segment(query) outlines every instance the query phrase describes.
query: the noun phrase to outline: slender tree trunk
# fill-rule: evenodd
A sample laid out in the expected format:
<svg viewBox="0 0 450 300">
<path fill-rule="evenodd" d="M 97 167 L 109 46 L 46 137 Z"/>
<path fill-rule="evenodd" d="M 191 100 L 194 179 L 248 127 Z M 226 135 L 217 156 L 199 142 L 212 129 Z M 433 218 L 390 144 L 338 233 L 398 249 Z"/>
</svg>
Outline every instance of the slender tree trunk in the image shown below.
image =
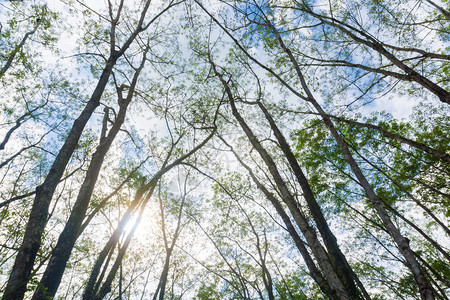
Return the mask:
<svg viewBox="0 0 450 300">
<path fill-rule="evenodd" d="M 334 126 L 330 118 L 322 108 L 309 89 L 304 77 L 296 60 L 289 48 L 285 44 L 278 31 L 270 24 L 271 29 L 283 50 L 288 56 L 298 76 L 304 91 L 306 92 L 308 101 L 312 104 L 321 116 L 323 121 L 331 133 L 343 153 L 344 157 L 354 173 L 384 224 L 387 230 L 394 240 L 398 248 L 405 259 L 408 267 L 411 271 L 418 286 L 423 300 L 430 300 L 434 299 L 434 290 L 430 285 L 424 273 L 415 257 L 415 254 L 409 246 L 409 240 L 401 234 L 400 230 L 396 227 L 382 203 L 382 201 L 375 193 L 353 157 L 348 147 Z"/>
<path fill-rule="evenodd" d="M 347 146 L 337 131 L 329 118 L 322 109 L 318 103 L 314 100 L 313 104 L 321 114 L 323 119 L 339 146 L 344 155 L 345 158 L 367 195 L 384 224 L 387 230 L 394 240 L 398 248 L 405 259 L 407 265 L 411 271 L 419 288 L 421 296 L 423 300 L 429 300 L 434 299 L 434 291 L 430 285 L 418 262 L 415 257 L 415 253 L 411 249 L 409 245 L 409 240 L 401 234 L 400 230 L 395 225 L 392 221 L 383 204 L 381 199 L 375 193 L 351 154 Z"/>
<path fill-rule="evenodd" d="M 323 248 L 318 239 L 315 231 L 308 223 L 305 217 L 299 210 L 296 203 L 279 173 L 273 160 L 257 139 L 242 117 L 239 113 L 235 105 L 233 95 L 227 82 L 218 71 L 214 63 L 209 61 L 216 76 L 218 76 L 227 94 L 233 114 L 253 146 L 258 152 L 266 164 L 278 187 L 284 201 L 293 215 L 294 219 L 307 240 L 322 270 L 324 275 L 327 279 L 329 284 L 335 291 L 340 299 L 350 299 L 349 295 L 345 287 L 337 275 L 329 259 L 329 256 Z"/>
<path fill-rule="evenodd" d="M 448 20 L 450 20 L 450 11 L 449 11 L 438 5 L 434 2 L 430 0 L 424 0 L 434 7 L 440 11 L 447 19 Z"/>
<path fill-rule="evenodd" d="M 450 229 L 427 207 L 418 199 L 404 188 L 403 186 L 388 174 L 379 167 L 374 164 L 368 159 L 364 157 L 353 148 L 354 151 L 367 163 L 382 174 L 388 179 L 420 207 L 438 224 L 439 224 L 448 236 L 450 236 Z M 411 226 L 414 228 L 425 238 L 439 251 L 450 261 L 450 254 L 446 251 L 435 241 L 429 236 L 409 220 L 405 220 L 406 223 L 411 223 Z M 387 206 L 390 210 L 394 211 L 394 208 Z M 405 219 L 405 216 L 401 216 L 402 219 Z"/>
<path fill-rule="evenodd" d="M 276 211 L 283 221 L 289 234 L 293 240 L 304 260 L 312 278 L 316 282 L 323 293 L 331 299 L 336 299 L 337 297 L 335 292 L 331 288 L 316 265 L 306 247 L 304 242 L 299 235 L 297 231 L 292 223 L 290 218 L 279 201 L 258 179 L 251 168 L 246 164 L 243 161 L 237 153 L 233 149 L 223 138 L 219 136 L 223 143 L 228 146 L 233 153 L 240 165 L 242 165 L 248 172 L 253 181 L 256 185 L 258 189 L 260 189 L 269 201 L 274 207 Z M 203 175 L 211 179 L 221 187 L 224 191 L 228 193 L 228 190 L 218 181 L 209 175 L 203 172 L 196 167 L 190 164 L 186 164 Z"/>
<path fill-rule="evenodd" d="M 112 127 L 106 137 L 107 123 L 104 121 L 108 119 L 108 111 L 106 108 L 99 145 L 94 153 L 90 164 L 70 216 L 59 238 L 40 283 L 33 296 L 32 300 L 45 299 L 49 297 L 54 297 L 64 272 L 66 265 L 76 241 L 80 233 L 80 229 L 84 218 L 105 157 L 111 145 L 118 133 L 125 119 L 127 109 L 132 99 L 139 75 L 144 66 L 146 58 L 146 52 L 144 52 L 141 64 L 134 74 L 127 97 L 123 100 L 120 90 L 118 100 L 120 108 L 118 114 Z"/>
<path fill-rule="evenodd" d="M 48 299 L 48 297 L 54 297 L 60 282 L 75 242 L 78 237 L 81 224 L 85 216 L 86 211 L 105 156 L 122 124 L 123 120 L 117 120 L 107 138 L 102 139 L 96 151 L 93 155 L 84 182 L 83 182 L 70 216 L 59 238 L 43 276 L 37 289 L 36 290 L 32 299 Z"/>
<path fill-rule="evenodd" d="M 2 299 L 6 300 L 11 299 L 22 299 L 26 290 L 26 286 L 29 280 L 36 256 L 41 244 L 41 238 L 44 231 L 48 215 L 48 209 L 54 192 L 72 154 L 78 144 L 79 139 L 87 123 L 95 109 L 99 106 L 101 97 L 109 80 L 113 68 L 118 59 L 124 54 L 139 34 L 147 28 L 172 7 L 182 2 L 176 2 L 172 1 L 160 12 L 144 26 L 144 20 L 152 0 L 146 0 L 135 28 L 120 48 L 116 51 L 116 39 L 115 32 L 125 0 L 121 0 L 119 4 L 117 13 L 114 18 L 111 11 L 110 50 L 110 54 L 96 87 L 80 116 L 76 119 L 66 140 L 59 152 L 43 184 L 36 188 L 36 195 L 25 231 L 23 241 L 17 255 Z"/>
<path fill-rule="evenodd" d="M 77 145 L 84 128 L 95 109 L 99 106 L 101 97 L 108 81 L 114 65 L 118 58 L 116 55 L 112 54 L 109 58 L 92 95 L 81 114 L 75 121 L 69 134 L 64 144 L 60 150 L 43 184 L 36 188 L 36 194 L 21 246 L 17 255 L 2 299 L 6 300 L 11 299 L 22 299 L 26 290 L 26 286 L 30 277 L 38 250 L 41 244 L 41 237 L 47 222 L 49 205 L 54 192 L 58 183 L 62 176 L 71 156 Z"/>
<path fill-rule="evenodd" d="M 116 245 L 125 228 L 135 211 L 140 206 L 145 206 L 149 200 L 160 178 L 167 172 L 181 163 L 205 145 L 214 135 L 217 129 L 214 125 L 214 127 L 210 134 L 200 143 L 185 154 L 173 161 L 172 163 L 168 164 L 169 159 L 172 151 L 170 151 L 160 170 L 156 173 L 148 183 L 143 182 L 141 186 L 137 191 L 133 200 L 108 241 L 100 253 L 92 269 L 83 294 L 83 300 L 91 300 L 95 297 L 99 283 L 98 278 L 100 274 L 100 270 L 112 248 Z M 217 117 L 217 111 L 214 120 L 215 121 Z M 143 198 L 145 193 L 147 194 L 144 200 Z"/>
<path fill-rule="evenodd" d="M 172 247 L 169 248 L 165 250 L 167 251 L 165 261 L 162 272 L 160 276 L 159 282 L 157 288 L 153 297 L 153 300 L 160 299 L 158 300 L 163 300 L 164 298 L 168 275 L 170 263 L 170 260 L 173 249 Z"/>
<path fill-rule="evenodd" d="M 159 300 L 163 300 L 164 298 L 168 276 L 170 264 L 170 260 L 177 240 L 180 234 L 181 228 L 181 221 L 185 200 L 186 194 L 184 194 L 181 199 L 178 215 L 177 224 L 169 247 L 169 242 L 168 242 L 165 222 L 164 211 L 161 195 L 159 195 L 159 203 L 161 215 L 161 227 L 163 235 L 164 245 L 166 251 L 166 255 L 164 264 L 163 269 L 161 273 L 158 285 L 153 297 L 153 300 L 157 299 L 159 293 Z"/>
<path fill-rule="evenodd" d="M 289 217 L 282 206 L 273 194 L 270 193 L 267 189 L 257 178 L 254 174 L 251 168 L 242 161 L 235 152 L 235 155 L 238 160 L 240 164 L 246 168 L 255 184 L 264 194 L 274 207 L 277 212 L 280 216 L 284 223 L 288 232 L 293 240 L 297 248 L 301 254 L 306 264 L 311 276 L 315 281 L 318 285 L 322 292 L 326 295 L 331 299 L 337 299 L 336 293 L 330 286 L 320 271 L 311 257 L 303 241 L 298 234 Z"/>
<path fill-rule="evenodd" d="M 350 296 L 356 299 L 360 298 L 360 293 L 355 285 L 358 285 L 366 299 L 371 299 L 364 287 L 360 282 L 348 263 L 344 255 L 340 249 L 336 238 L 330 229 L 317 202 L 308 182 L 308 181 L 284 136 L 278 128 L 274 120 L 268 111 L 262 103 L 258 100 L 258 105 L 263 112 L 280 146 L 280 147 L 288 161 L 301 188 L 311 214 L 324 241 L 326 247 L 330 255 L 330 257 L 337 272 L 342 281 L 350 293 Z"/>
<path fill-rule="evenodd" d="M 107 294 L 111 291 L 111 286 L 117 272 L 122 264 L 123 259 L 128 248 L 135 231 L 140 223 L 145 207 L 145 203 L 141 208 L 138 216 L 133 226 L 132 230 L 128 233 L 127 237 L 123 246 L 119 248 L 119 252 L 113 265 L 104 283 L 98 292 L 93 299 L 100 300 L 104 299 Z"/>
<path fill-rule="evenodd" d="M 96 286 L 99 286 L 98 278 L 100 274 L 100 270 L 106 259 L 113 249 L 118 242 L 120 237 L 133 214 L 139 206 L 144 195 L 148 190 L 150 195 L 153 191 L 155 186 L 159 179 L 160 178 L 153 177 L 148 184 L 143 183 L 137 191 L 133 200 L 111 236 L 98 256 L 96 261 L 91 271 L 91 273 L 87 283 L 85 289 L 83 296 L 83 300 L 90 300 L 94 299 L 97 292 Z"/>
</svg>

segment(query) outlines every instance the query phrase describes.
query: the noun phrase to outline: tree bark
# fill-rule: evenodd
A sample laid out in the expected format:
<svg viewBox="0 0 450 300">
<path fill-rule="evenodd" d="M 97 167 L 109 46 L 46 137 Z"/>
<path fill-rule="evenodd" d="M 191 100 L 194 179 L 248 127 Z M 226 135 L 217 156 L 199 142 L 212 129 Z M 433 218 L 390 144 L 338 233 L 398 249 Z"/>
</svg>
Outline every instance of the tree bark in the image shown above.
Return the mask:
<svg viewBox="0 0 450 300">
<path fill-rule="evenodd" d="M 121 0 L 115 17 L 111 14 L 110 54 L 96 87 L 80 116 L 76 119 L 66 140 L 59 152 L 43 184 L 36 188 L 36 195 L 25 231 L 23 241 L 17 255 L 2 300 L 15 299 L 22 299 L 26 290 L 26 286 L 29 280 L 36 256 L 41 244 L 41 238 L 44 231 L 48 216 L 48 210 L 53 194 L 74 150 L 78 144 L 79 139 L 86 125 L 92 114 L 99 105 L 101 97 L 109 80 L 113 68 L 117 61 L 126 51 L 139 34 L 146 29 L 171 7 L 179 3 L 171 1 L 169 5 L 153 18 L 151 19 L 149 23 L 143 26 L 144 20 L 152 0 L 146 0 L 138 21 L 134 30 L 126 40 L 119 50 L 115 50 L 116 44 L 115 30 L 119 20 L 123 6 L 124 0 Z"/>
<path fill-rule="evenodd" d="M 99 106 L 101 97 L 108 81 L 114 65 L 118 58 L 116 55 L 112 54 L 109 58 L 92 95 L 79 117 L 75 121 L 69 134 L 64 144 L 60 150 L 43 184 L 36 188 L 36 193 L 29 219 L 27 223 L 22 243 L 17 254 L 2 300 L 15 299 L 22 299 L 26 290 L 26 286 L 30 277 L 38 250 L 41 244 L 41 237 L 47 222 L 49 205 L 54 192 L 58 183 L 62 176 L 71 156 L 77 145 L 84 128 L 95 109 Z"/>
<path fill-rule="evenodd" d="M 320 115 L 323 121 L 329 130 L 343 153 L 344 157 L 354 173 L 384 224 L 387 230 L 394 240 L 398 248 L 405 259 L 408 267 L 411 271 L 418 286 L 423 300 L 430 300 L 434 299 L 434 291 L 415 257 L 415 254 L 409 246 L 409 240 L 401 234 L 400 230 L 396 227 L 383 205 L 382 201 L 374 191 L 354 159 L 347 145 L 339 134 L 327 113 L 322 108 L 311 92 L 300 69 L 300 66 L 290 50 L 285 44 L 278 31 L 270 24 L 271 29 L 283 50 L 288 56 L 299 78 L 303 89 L 306 93 L 309 102 L 313 105 Z"/>
<path fill-rule="evenodd" d="M 361 295 L 357 288 L 357 284 L 366 299 L 370 299 L 369 295 L 362 284 L 360 282 L 340 249 L 336 238 L 330 229 L 317 202 L 306 177 L 303 172 L 289 145 L 270 114 L 263 104 L 259 100 L 257 103 L 264 114 L 280 146 L 280 148 L 288 161 L 301 188 L 311 214 L 323 239 L 337 273 L 353 298 L 358 299 Z"/>
<path fill-rule="evenodd" d="M 231 106 L 232 112 L 238 122 L 252 145 L 257 151 L 266 164 L 272 176 L 273 177 L 285 203 L 287 205 L 295 220 L 308 242 L 330 286 L 336 293 L 340 299 L 350 299 L 349 293 L 337 275 L 329 259 L 329 256 L 323 248 L 318 239 L 315 231 L 308 223 L 305 217 L 298 208 L 296 203 L 279 173 L 273 160 L 257 139 L 242 117 L 239 113 L 235 105 L 233 95 L 227 82 L 218 71 L 214 63 L 211 60 L 210 63 L 215 74 L 220 80 L 225 90 Z"/>
<path fill-rule="evenodd" d="M 276 211 L 279 215 L 283 221 L 289 234 L 293 240 L 297 248 L 301 254 L 306 264 L 311 276 L 315 281 L 318 285 L 322 292 L 326 295 L 331 299 L 337 299 L 336 293 L 330 286 L 316 265 L 308 251 L 303 241 L 298 234 L 288 215 L 281 204 L 278 200 L 258 179 L 255 175 L 250 167 L 242 161 L 242 160 L 233 149 L 231 149 L 239 163 L 247 170 L 249 174 L 253 181 L 256 185 L 263 193 L 269 201 L 274 207 Z"/>
<path fill-rule="evenodd" d="M 32 300 L 45 299 L 49 297 L 54 297 L 61 281 L 66 265 L 76 241 L 80 233 L 81 225 L 86 214 L 87 209 L 96 183 L 105 157 L 111 145 L 125 120 L 127 109 L 133 97 L 139 75 L 145 64 L 148 47 L 143 54 L 141 63 L 134 75 L 126 98 L 122 100 L 122 94 L 119 90 L 118 101 L 120 109 L 113 125 L 106 136 L 106 122 L 108 115 L 108 109 L 105 109 L 105 113 L 99 145 L 94 153 L 90 164 L 70 216 L 63 230 L 53 251 L 49 262 L 38 287 L 33 296 Z"/>
</svg>

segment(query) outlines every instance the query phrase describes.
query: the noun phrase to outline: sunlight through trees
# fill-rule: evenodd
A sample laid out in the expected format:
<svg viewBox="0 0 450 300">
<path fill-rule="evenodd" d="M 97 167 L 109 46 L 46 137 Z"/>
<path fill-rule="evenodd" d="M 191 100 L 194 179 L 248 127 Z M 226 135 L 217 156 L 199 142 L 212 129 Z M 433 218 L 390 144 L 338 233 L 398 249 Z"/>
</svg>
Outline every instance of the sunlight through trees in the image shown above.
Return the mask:
<svg viewBox="0 0 450 300">
<path fill-rule="evenodd" d="M 450 116 L 450 3 L 430 0 L 362 1 L 183 0 L 157 1 L 30 0 L 0 2 L 0 181 L 0 297 L 4 299 L 334 299 L 448 299 L 450 295 Z"/>
</svg>

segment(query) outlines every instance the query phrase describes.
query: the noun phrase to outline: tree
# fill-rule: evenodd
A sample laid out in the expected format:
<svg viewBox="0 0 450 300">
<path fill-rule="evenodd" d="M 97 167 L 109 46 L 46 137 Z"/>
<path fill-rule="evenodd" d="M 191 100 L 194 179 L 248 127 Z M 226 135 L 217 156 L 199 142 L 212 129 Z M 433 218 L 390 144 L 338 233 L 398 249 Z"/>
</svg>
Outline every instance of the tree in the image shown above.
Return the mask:
<svg viewBox="0 0 450 300">
<path fill-rule="evenodd" d="M 112 2 L 109 2 L 110 39 L 109 56 L 103 69 L 96 87 L 94 91 L 79 117 L 75 121 L 67 138 L 64 144 L 59 151 L 43 184 L 36 188 L 36 195 L 30 217 L 25 232 L 22 244 L 16 257 L 15 263 L 13 268 L 4 293 L 3 300 L 11 297 L 18 298 L 22 298 L 26 289 L 26 285 L 31 273 L 36 255 L 39 249 L 41 237 L 43 231 L 46 223 L 48 212 L 48 208 L 57 185 L 74 150 L 77 145 L 82 132 L 85 126 L 95 109 L 99 106 L 101 97 L 109 80 L 113 68 L 117 61 L 125 52 L 136 38 L 140 32 L 145 30 L 164 12 L 173 6 L 173 2 L 161 12 L 156 17 L 145 23 L 145 18 L 150 5 L 150 0 L 145 3 L 140 14 L 137 25 L 131 32 L 122 45 L 116 48 L 116 28 L 124 5 L 123 0 L 117 8 L 116 14 L 114 15 Z"/>
<path fill-rule="evenodd" d="M 0 86 L 3 92 L 0 107 L 0 292 L 3 299 L 192 299 L 448 299 L 450 269 L 449 242 L 449 162 L 448 5 L 430 0 L 362 1 L 351 3 L 344 1 L 199 0 L 163 1 L 64 1 L 45 5 L 38 1 L 0 3 Z"/>
<path fill-rule="evenodd" d="M 333 123 L 314 96 L 312 91 L 308 86 L 306 79 L 301 69 L 301 66 L 293 53 L 285 43 L 282 34 L 272 22 L 274 13 L 268 3 L 259 4 L 253 3 L 246 8 L 238 11 L 245 15 L 246 19 L 260 28 L 265 27 L 267 40 L 272 43 L 270 47 L 273 48 L 278 44 L 279 49 L 292 64 L 294 72 L 298 78 L 298 84 L 300 85 L 301 91 L 296 90 L 296 88 L 278 75 L 276 69 L 272 69 L 257 60 L 243 48 L 236 38 L 231 35 L 212 15 L 208 13 L 213 20 L 230 36 L 247 57 L 279 80 L 284 85 L 297 96 L 313 105 L 337 143 L 351 169 L 354 173 L 359 184 L 362 186 L 388 231 L 396 242 L 400 251 L 405 258 L 409 267 L 414 275 L 416 281 L 420 288 L 421 294 L 424 299 L 433 298 L 434 293 L 416 258 L 416 254 L 410 249 L 408 240 L 401 234 L 399 229 L 394 224 L 383 203 L 385 203 L 374 191 L 368 182 L 343 139 L 336 129 Z"/>
</svg>

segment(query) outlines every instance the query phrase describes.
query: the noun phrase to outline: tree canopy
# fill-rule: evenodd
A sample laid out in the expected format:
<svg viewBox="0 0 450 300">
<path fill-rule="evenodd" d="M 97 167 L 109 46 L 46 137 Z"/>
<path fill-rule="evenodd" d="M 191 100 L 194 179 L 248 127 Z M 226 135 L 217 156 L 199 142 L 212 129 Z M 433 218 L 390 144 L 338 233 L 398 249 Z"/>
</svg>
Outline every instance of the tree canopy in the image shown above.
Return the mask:
<svg viewBox="0 0 450 300">
<path fill-rule="evenodd" d="M 152 1 L 148 0 L 0 1 L 0 185 L 0 296 L 3 300 L 16 299 L 281 299 L 450 299 L 450 290 L 450 4 L 445 0 L 344 1 L 340 0 L 188 0 Z"/>
</svg>

